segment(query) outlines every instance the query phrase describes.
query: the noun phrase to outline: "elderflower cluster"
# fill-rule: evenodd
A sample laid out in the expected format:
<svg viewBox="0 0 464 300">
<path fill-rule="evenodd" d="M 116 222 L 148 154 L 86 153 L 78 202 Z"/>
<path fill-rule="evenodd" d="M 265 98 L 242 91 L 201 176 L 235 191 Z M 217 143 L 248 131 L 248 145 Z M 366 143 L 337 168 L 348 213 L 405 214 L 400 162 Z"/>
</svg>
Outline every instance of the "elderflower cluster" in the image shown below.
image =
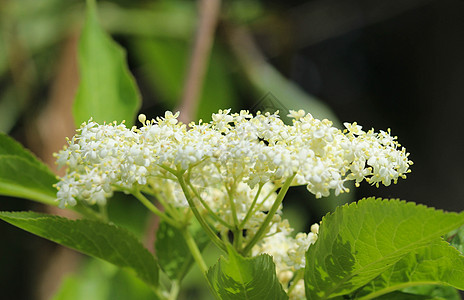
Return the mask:
<svg viewBox="0 0 464 300">
<path fill-rule="evenodd" d="M 167 209 L 188 210 L 194 205 L 201 215 L 210 217 L 209 221 L 223 239 L 227 239 L 231 228 L 239 228 L 241 233 L 237 243 L 242 249 L 248 245 L 253 255 L 266 253 L 272 256 L 276 265 L 277 277 L 289 294 L 290 299 L 304 299 L 304 283 L 299 275 L 305 265 L 305 254 L 309 246 L 317 241 L 318 225 L 312 225 L 311 232 L 294 234 L 287 220 L 282 219 L 282 204 L 276 191 L 285 184 L 303 185 L 318 198 L 349 191 L 344 185 L 346 181 L 354 181 L 356 186 L 364 180 L 373 185 L 389 185 L 406 176 L 412 163 L 408 158 L 408 154 L 388 131 L 363 131 L 361 126 L 356 123 L 344 123 L 346 129 L 342 130 L 333 127 L 330 121 L 316 119 L 302 111 L 290 111 L 289 116 L 294 119 L 292 125 L 287 125 L 280 119 L 278 112 L 252 115 L 247 111 L 232 113 L 228 110 L 219 110 L 209 123 L 198 122 L 186 125 L 178 121 L 179 113 L 166 112 L 164 116 L 147 121 L 145 114 L 138 117 L 143 127 L 128 129 L 123 123 L 98 124 L 91 120 L 80 127 L 77 134 L 68 141 L 68 145 L 56 155 L 58 166 L 66 166 L 66 173 L 57 184 L 57 199 L 62 207 L 75 205 L 78 201 L 103 205 L 115 190 L 134 193 L 141 191 L 156 195 Z M 264 232 L 261 227 L 271 210 L 275 212 Z"/>
<path fill-rule="evenodd" d="M 57 183 L 59 206 L 75 205 L 77 200 L 103 204 L 114 190 L 134 190 L 158 178 L 170 178 L 169 170 L 188 171 L 208 175 L 215 169 L 216 180 L 229 184 L 233 182 L 244 182 L 251 188 L 269 182 L 280 182 L 294 175 L 293 185 L 306 185 L 308 190 L 318 198 L 328 196 L 332 190 L 337 195 L 349 190 L 343 184 L 351 179 L 357 183 L 365 180 L 371 184 L 390 185 L 409 172 L 410 161 L 405 149 L 401 147 L 389 131 L 376 133 L 372 129 L 366 132 L 359 125 L 346 123 L 344 131 L 335 128 L 330 121 L 316 119 L 302 111 L 291 111 L 289 116 L 293 118 L 293 125 L 285 125 L 278 114 L 258 113 L 254 116 L 247 111 L 231 114 L 229 110 L 219 110 L 209 123 L 198 122 L 187 125 L 177 121 L 178 113 L 166 112 L 164 116 L 148 121 L 143 114 L 139 118 L 144 127 L 127 129 L 124 124 L 98 124 L 92 121 L 83 124 L 76 135 L 68 141 L 68 145 L 56 155 L 58 165 L 67 167 L 66 175 Z"/>
</svg>

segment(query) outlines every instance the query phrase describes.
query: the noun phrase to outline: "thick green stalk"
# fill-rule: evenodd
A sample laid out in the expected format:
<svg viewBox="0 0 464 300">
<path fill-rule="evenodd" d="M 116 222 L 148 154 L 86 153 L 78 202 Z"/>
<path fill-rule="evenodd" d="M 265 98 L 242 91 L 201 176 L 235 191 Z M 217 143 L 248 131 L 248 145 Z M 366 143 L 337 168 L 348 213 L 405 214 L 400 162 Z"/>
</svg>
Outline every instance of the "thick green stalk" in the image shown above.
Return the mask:
<svg viewBox="0 0 464 300">
<path fill-rule="evenodd" d="M 202 273 L 206 275 L 206 273 L 208 269 L 206 264 L 204 261 L 200 251 L 198 247 L 190 233 L 187 228 L 188 227 L 186 227 L 182 229 L 182 233 L 186 242 L 186 243 L 189 248 L 192 255 L 194 259 L 198 265 Z"/>
</svg>

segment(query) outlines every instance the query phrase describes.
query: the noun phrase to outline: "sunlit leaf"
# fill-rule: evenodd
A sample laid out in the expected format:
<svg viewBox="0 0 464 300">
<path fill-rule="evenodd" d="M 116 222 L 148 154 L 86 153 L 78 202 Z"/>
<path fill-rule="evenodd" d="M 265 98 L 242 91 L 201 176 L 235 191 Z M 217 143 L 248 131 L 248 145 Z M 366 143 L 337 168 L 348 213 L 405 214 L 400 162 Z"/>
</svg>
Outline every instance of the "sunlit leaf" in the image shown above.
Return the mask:
<svg viewBox="0 0 464 300">
<path fill-rule="evenodd" d="M 306 254 L 305 285 L 307 299 L 325 299 L 350 293 L 366 284 L 393 266 L 404 257 L 415 251 L 430 244 L 451 230 L 464 224 L 464 213 L 447 213 L 410 202 L 395 200 L 385 200 L 369 198 L 361 200 L 357 203 L 340 207 L 332 214 L 325 216 L 322 221 L 317 242 L 309 248 Z"/>
<path fill-rule="evenodd" d="M 464 290 L 464 257 L 458 251 L 443 240 L 439 240 L 426 247 L 423 247 L 406 255 L 391 268 L 383 272 L 374 280 L 355 294 L 359 297 L 366 295 L 372 298 L 387 294 L 393 290 L 400 290 L 411 293 L 432 296 L 438 296 L 442 297 L 446 295 L 446 299 L 451 299 L 450 295 L 457 293 L 455 289 L 443 289 L 432 285 L 446 285 Z M 406 284 L 409 289 L 403 289 Z"/>
<path fill-rule="evenodd" d="M 87 15 L 85 23 L 79 43 L 79 61 L 80 81 L 78 90 L 73 107 L 73 114 L 76 126 L 78 126 L 92 117 L 94 121 L 101 123 L 116 121 L 120 122 L 124 120 L 129 127 L 133 124 L 137 112 L 140 106 L 140 96 L 134 80 L 128 69 L 125 59 L 125 51 L 118 45 L 103 31 L 98 22 L 96 10 L 94 1 L 87 1 Z"/>
</svg>

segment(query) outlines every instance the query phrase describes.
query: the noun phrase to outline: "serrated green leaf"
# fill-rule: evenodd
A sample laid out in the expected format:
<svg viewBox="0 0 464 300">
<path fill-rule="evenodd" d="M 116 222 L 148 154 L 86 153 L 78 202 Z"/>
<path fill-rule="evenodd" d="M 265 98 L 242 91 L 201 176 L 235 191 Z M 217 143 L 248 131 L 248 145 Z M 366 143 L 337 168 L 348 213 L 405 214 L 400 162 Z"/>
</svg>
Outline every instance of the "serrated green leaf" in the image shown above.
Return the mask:
<svg viewBox="0 0 464 300">
<path fill-rule="evenodd" d="M 169 278 L 181 280 L 185 276 L 192 265 L 193 261 L 193 258 L 180 230 L 172 226 L 165 222 L 161 222 L 157 231 L 155 247 L 159 265 Z M 203 230 L 197 226 L 192 233 L 196 243 L 201 252 L 209 242 L 209 238 Z"/>
<path fill-rule="evenodd" d="M 437 297 L 442 296 L 437 294 L 440 290 L 437 291 L 433 286 L 419 287 L 425 284 L 432 285 L 447 285 L 464 290 L 464 257 L 458 251 L 443 240 L 439 240 L 431 245 L 419 249 L 406 255 L 391 268 L 383 272 L 374 280 L 360 290 L 356 295 L 361 299 L 372 299 L 388 293 L 392 291 L 401 289 L 405 292 L 425 295 Z M 409 289 L 402 289 L 409 286 Z M 418 287 L 412 290 L 411 287 Z"/>
<path fill-rule="evenodd" d="M 51 205 L 58 205 L 55 201 L 56 197 L 56 191 L 53 186 L 57 181 L 54 174 L 28 150 L 24 148 L 17 142 L 3 133 L 0 133 L 0 195 L 19 197 L 40 202 Z"/>
<path fill-rule="evenodd" d="M 144 281 L 148 284 L 154 286 L 158 286 L 158 267 L 155 259 L 151 253 L 141 244 L 139 240 L 126 230 L 119 227 L 98 221 L 84 219 L 80 220 L 71 220 L 61 217 L 31 212 L 0 212 L 0 218 L 11 224 L 41 237 L 45 238 L 88 255 L 103 259 L 115 265 L 132 269 Z"/>
<path fill-rule="evenodd" d="M 140 96 L 134 80 L 128 69 L 125 59 L 125 51 L 111 39 L 111 37 L 104 32 L 98 23 L 96 10 L 94 0 L 87 1 L 87 13 L 86 20 L 79 43 L 79 61 L 80 81 L 78 90 L 75 101 L 73 105 L 73 114 L 75 123 L 78 128 L 81 123 L 89 120 L 92 117 L 94 121 L 99 123 L 125 120 L 128 127 L 132 126 L 135 119 L 135 115 L 140 107 Z"/>
<path fill-rule="evenodd" d="M 245 258 L 236 252 L 233 248 L 229 247 L 228 260 L 223 257 L 219 259 L 218 263 L 211 267 L 208 271 L 207 275 L 215 291 L 220 299 L 225 300 L 236 300 L 252 299 L 259 300 L 264 299 L 268 300 L 279 299 L 289 299 L 277 278 L 274 263 L 270 255 L 264 254 L 251 258 Z"/>
<path fill-rule="evenodd" d="M 369 198 L 361 200 L 357 203 L 340 207 L 333 214 L 329 214 L 323 218 L 317 242 L 309 248 L 306 254 L 305 285 L 307 299 L 324 299 L 347 294 L 363 286 L 379 275 L 387 270 L 409 253 L 424 247 L 449 231 L 464 224 L 464 213 L 447 213 L 410 202 L 395 200 L 385 200 Z"/>
</svg>

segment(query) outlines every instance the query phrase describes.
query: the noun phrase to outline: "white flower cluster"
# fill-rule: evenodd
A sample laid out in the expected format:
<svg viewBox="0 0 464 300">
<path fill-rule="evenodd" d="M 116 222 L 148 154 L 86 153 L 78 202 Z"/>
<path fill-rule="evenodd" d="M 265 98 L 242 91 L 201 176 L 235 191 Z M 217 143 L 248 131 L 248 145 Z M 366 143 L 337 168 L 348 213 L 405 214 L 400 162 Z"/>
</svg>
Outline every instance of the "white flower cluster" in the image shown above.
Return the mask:
<svg viewBox="0 0 464 300">
<path fill-rule="evenodd" d="M 166 112 L 164 118 L 148 121 L 144 115 L 139 116 L 144 127 L 128 129 L 122 124 L 98 124 L 91 121 L 82 125 L 77 135 L 68 141 L 68 146 L 57 154 L 57 164 L 67 166 L 67 173 L 57 185 L 60 206 L 75 205 L 76 200 L 103 203 L 114 189 L 132 189 L 146 184 L 150 178 L 166 177 L 166 169 L 183 170 L 191 169 L 199 173 L 216 169 L 220 180 L 227 182 L 245 182 L 251 187 L 268 182 L 280 182 L 296 173 L 293 185 L 307 185 L 308 190 L 319 198 L 330 194 L 331 189 L 337 194 L 348 191 L 344 184 L 348 180 L 354 180 L 358 183 L 363 180 L 373 184 L 389 185 L 407 173 L 412 162 L 408 160 L 408 154 L 388 132 L 363 131 L 360 125 L 345 123 L 345 132 L 333 127 L 330 121 L 316 119 L 302 111 L 291 111 L 290 116 L 294 118 L 293 125 L 284 125 L 277 113 L 252 115 L 247 111 L 231 114 L 229 109 L 212 115 L 212 122 L 186 125 L 178 122 L 179 113 Z"/>
<path fill-rule="evenodd" d="M 389 185 L 408 173 L 411 162 L 405 149 L 401 147 L 389 131 L 376 133 L 372 129 L 366 132 L 356 123 L 345 123 L 345 131 L 335 128 L 330 121 L 316 119 L 302 111 L 290 111 L 289 116 L 293 118 L 293 125 L 285 125 L 277 114 L 258 114 L 254 116 L 247 111 L 231 114 L 229 109 L 212 115 L 212 121 L 208 123 L 199 122 L 186 125 L 177 121 L 178 113 L 166 112 L 164 116 L 155 120 L 147 120 L 143 114 L 138 117 L 143 127 L 129 129 L 123 124 L 98 124 L 92 121 L 84 123 L 65 148 L 56 155 L 58 165 L 67 167 L 66 174 L 57 184 L 57 197 L 61 207 L 84 201 L 91 204 L 104 204 L 114 191 L 122 190 L 128 192 L 149 191 L 177 210 L 189 209 L 185 188 L 202 215 L 208 215 L 216 230 L 223 238 L 228 236 L 230 228 L 239 228 L 243 235 L 239 240 L 242 247 L 253 245 L 252 254 L 267 253 L 273 256 L 278 277 L 284 288 L 292 287 L 289 299 L 304 299 L 304 282 L 297 275 L 305 265 L 305 251 L 317 240 L 318 224 L 313 225 L 309 234 L 299 233 L 294 236 L 287 220 L 281 218 L 282 206 L 273 206 L 278 196 L 276 192 L 288 178 L 293 179 L 292 185 L 306 185 L 308 190 L 318 198 L 328 196 L 332 190 L 336 194 L 349 191 L 343 184 L 351 179 L 358 185 L 363 180 L 376 185 Z M 278 208 L 263 236 L 256 244 L 251 243 L 273 207 Z M 181 178 L 185 178 L 186 187 L 181 187 Z"/>
</svg>

